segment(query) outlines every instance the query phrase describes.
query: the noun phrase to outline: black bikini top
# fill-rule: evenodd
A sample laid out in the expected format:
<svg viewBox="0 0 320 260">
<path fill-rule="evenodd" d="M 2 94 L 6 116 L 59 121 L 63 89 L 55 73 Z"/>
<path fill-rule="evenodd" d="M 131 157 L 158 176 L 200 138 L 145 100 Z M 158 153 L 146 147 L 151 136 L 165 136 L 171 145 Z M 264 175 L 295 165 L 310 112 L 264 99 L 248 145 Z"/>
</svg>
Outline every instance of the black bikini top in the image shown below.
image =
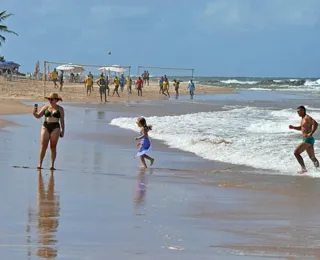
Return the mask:
<svg viewBox="0 0 320 260">
<path fill-rule="evenodd" d="M 44 113 L 45 117 L 51 117 L 60 118 L 61 116 L 59 109 L 54 111 L 52 111 L 52 112 L 47 109 L 46 109 Z"/>
</svg>

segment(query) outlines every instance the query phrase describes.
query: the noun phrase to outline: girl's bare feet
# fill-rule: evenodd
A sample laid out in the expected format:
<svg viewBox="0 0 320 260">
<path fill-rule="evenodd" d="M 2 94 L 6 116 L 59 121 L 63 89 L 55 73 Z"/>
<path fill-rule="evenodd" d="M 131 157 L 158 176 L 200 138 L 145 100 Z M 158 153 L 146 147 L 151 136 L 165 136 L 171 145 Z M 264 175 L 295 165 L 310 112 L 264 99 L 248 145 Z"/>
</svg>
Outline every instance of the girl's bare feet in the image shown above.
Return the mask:
<svg viewBox="0 0 320 260">
<path fill-rule="evenodd" d="M 142 165 L 141 167 L 140 165 L 140 169 L 146 169 L 148 167 L 146 165 Z"/>
<path fill-rule="evenodd" d="M 50 170 L 57 170 L 53 167 L 54 166 L 50 167 Z"/>
<path fill-rule="evenodd" d="M 38 170 L 42 169 L 42 167 L 43 166 L 39 165 L 37 167 Z"/>
</svg>

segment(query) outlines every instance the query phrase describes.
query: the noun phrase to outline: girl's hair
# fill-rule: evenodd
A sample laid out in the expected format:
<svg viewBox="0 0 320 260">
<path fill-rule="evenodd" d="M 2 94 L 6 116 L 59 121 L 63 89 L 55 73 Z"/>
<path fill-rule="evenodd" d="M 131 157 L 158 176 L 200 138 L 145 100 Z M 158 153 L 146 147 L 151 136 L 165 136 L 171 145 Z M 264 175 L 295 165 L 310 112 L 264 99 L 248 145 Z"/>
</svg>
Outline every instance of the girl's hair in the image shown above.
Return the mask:
<svg viewBox="0 0 320 260">
<path fill-rule="evenodd" d="M 142 126 L 143 127 L 146 129 L 148 130 L 146 131 L 152 130 L 152 125 L 147 125 L 146 120 L 145 118 L 141 117 L 137 119 L 139 120 L 138 121 Z"/>
</svg>

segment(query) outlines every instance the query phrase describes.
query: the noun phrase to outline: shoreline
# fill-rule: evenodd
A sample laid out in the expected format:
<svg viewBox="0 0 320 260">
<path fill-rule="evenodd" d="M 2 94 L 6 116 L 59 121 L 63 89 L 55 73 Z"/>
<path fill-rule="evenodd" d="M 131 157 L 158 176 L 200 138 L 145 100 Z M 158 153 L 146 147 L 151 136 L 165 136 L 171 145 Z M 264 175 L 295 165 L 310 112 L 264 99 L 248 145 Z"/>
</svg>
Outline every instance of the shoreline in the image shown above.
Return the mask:
<svg viewBox="0 0 320 260">
<path fill-rule="evenodd" d="M 63 90 L 61 91 L 54 87 L 52 82 L 46 82 L 46 87 L 44 90 L 44 85 L 42 81 L 16 81 L 8 82 L 0 81 L 0 90 L 2 91 L 2 95 L 1 99 L 5 99 L 25 101 L 44 101 L 44 93 L 47 95 L 52 92 L 56 92 L 62 97 L 64 101 L 71 102 L 99 102 L 100 98 L 98 86 L 94 84 L 92 92 L 90 96 L 86 96 L 86 90 L 84 84 L 75 84 L 67 83 L 63 86 Z M 117 102 L 126 101 L 129 95 L 131 101 L 158 100 L 164 99 L 165 95 L 159 94 L 159 87 L 157 83 L 151 82 L 149 86 L 144 86 L 142 90 L 143 92 L 143 97 L 138 97 L 134 84 L 132 87 L 132 94 L 128 95 L 127 89 L 126 85 L 122 93 L 119 87 L 119 91 L 120 97 L 112 97 L 114 86 L 110 84 L 110 96 L 107 96 L 107 101 Z M 195 95 L 204 94 L 231 94 L 236 92 L 237 90 L 226 87 L 210 85 L 204 85 L 198 84 L 196 87 Z M 188 94 L 187 89 L 187 82 L 182 82 L 179 89 L 180 95 Z M 171 96 L 175 95 L 174 87 L 170 85 L 169 90 Z"/>
<path fill-rule="evenodd" d="M 0 127 L 2 128 L 11 123 L 7 120 L 2 120 L 1 117 L 3 115 L 24 114 L 32 112 L 32 107 L 22 103 L 33 101 L 44 102 L 46 101 L 43 96 L 44 90 L 42 81 L 35 81 L 29 80 L 21 81 L 17 81 L 0 81 L 0 89 L 2 93 L 2 97 L 0 99 Z M 100 102 L 100 98 L 98 88 L 96 84 L 94 85 L 93 90 L 90 96 L 86 96 L 84 84 L 66 84 L 63 88 L 62 93 L 52 86 L 52 82 L 46 82 L 46 95 L 52 92 L 56 92 L 62 96 L 63 100 L 62 105 L 64 102 L 73 103 L 77 103 L 90 104 Z M 159 89 L 158 84 L 150 81 L 150 85 L 143 88 L 143 96 L 141 97 L 137 96 L 137 92 L 134 86 L 132 88 L 132 94 L 128 95 L 126 87 L 124 89 L 124 93 L 119 90 L 120 98 L 117 97 L 107 96 L 107 103 L 118 103 L 130 101 L 131 102 L 143 102 L 165 100 L 165 96 L 159 93 Z M 209 94 L 232 94 L 237 92 L 233 89 L 224 87 L 204 85 L 196 85 L 196 95 Z M 182 82 L 180 86 L 180 96 L 188 95 L 186 88 L 186 82 Z M 174 96 L 173 88 L 171 85 L 170 89 L 171 95 Z M 114 88 L 113 84 L 110 88 L 110 96 Z"/>
<path fill-rule="evenodd" d="M 58 170 L 53 174 L 47 176 L 48 170 L 44 170 L 39 174 L 33 166 L 28 169 L 12 168 L 12 165 L 36 165 L 37 157 L 32 155 L 38 150 L 39 132 L 35 130 L 38 125 L 26 115 L 15 115 L 6 117 L 24 125 L 24 129 L 14 127 L 13 137 L 4 142 L 0 165 L 4 177 L 2 195 L 10 198 L 3 205 L 5 214 L 2 218 L 4 225 L 13 226 L 8 232 L 15 244 L 30 246 L 32 256 L 41 250 L 53 251 L 57 255 L 64 255 L 71 259 L 80 258 L 76 255 L 79 245 L 92 249 L 80 253 L 92 258 L 103 258 L 106 249 L 116 258 L 123 254 L 124 244 L 127 249 L 125 258 L 140 259 L 142 252 L 146 259 L 161 251 L 159 258 L 182 259 L 193 259 L 194 255 L 190 256 L 190 252 L 195 252 L 201 258 L 210 258 L 214 254 L 232 260 L 236 250 L 249 258 L 255 257 L 259 254 L 262 258 L 271 255 L 281 259 L 284 254 L 298 256 L 315 255 L 314 250 L 310 248 L 318 231 L 319 199 L 319 180 L 297 176 L 264 175 L 258 168 L 249 173 L 246 166 L 236 165 L 231 169 L 222 164 L 204 159 L 192 153 L 170 147 L 162 141 L 153 139 L 155 149 L 151 152 L 156 158 L 156 166 L 146 170 L 146 174 L 140 174 L 139 161 L 132 158 L 136 151 L 134 132 L 108 124 L 111 118 L 130 114 L 136 116 L 147 107 L 146 113 L 156 115 L 172 112 L 177 113 L 187 113 L 192 110 L 204 110 L 219 109 L 217 104 L 211 108 L 197 104 L 184 104 L 177 106 L 172 102 L 163 101 L 127 107 L 120 103 L 109 105 L 90 104 L 90 109 L 80 108 L 76 105 L 68 104 L 68 113 L 77 116 L 70 116 L 66 140 L 61 140 L 57 162 Z M 29 245 L 22 234 L 20 224 L 27 220 L 32 232 L 25 234 L 32 239 Z M 5 233 L 3 252 L 12 255 L 13 244 Z M 38 234 L 52 240 L 51 245 L 46 239 L 38 240 Z M 141 192 L 139 188 L 141 184 L 146 188 Z M 292 225 L 297 225 L 298 229 L 292 229 Z"/>
</svg>

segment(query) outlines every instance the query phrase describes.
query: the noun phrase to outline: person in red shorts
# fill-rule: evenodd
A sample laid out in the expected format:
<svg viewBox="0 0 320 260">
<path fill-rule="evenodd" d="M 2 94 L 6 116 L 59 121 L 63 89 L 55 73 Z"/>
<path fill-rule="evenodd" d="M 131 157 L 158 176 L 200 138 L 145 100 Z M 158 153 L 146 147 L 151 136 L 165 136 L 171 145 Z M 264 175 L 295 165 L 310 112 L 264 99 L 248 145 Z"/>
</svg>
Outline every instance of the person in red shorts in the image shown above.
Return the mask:
<svg viewBox="0 0 320 260">
<path fill-rule="evenodd" d="M 138 92 L 138 96 L 141 96 L 142 98 L 142 93 L 143 83 L 143 79 L 142 81 L 141 77 L 139 77 L 136 82 L 136 84 Z"/>
</svg>

